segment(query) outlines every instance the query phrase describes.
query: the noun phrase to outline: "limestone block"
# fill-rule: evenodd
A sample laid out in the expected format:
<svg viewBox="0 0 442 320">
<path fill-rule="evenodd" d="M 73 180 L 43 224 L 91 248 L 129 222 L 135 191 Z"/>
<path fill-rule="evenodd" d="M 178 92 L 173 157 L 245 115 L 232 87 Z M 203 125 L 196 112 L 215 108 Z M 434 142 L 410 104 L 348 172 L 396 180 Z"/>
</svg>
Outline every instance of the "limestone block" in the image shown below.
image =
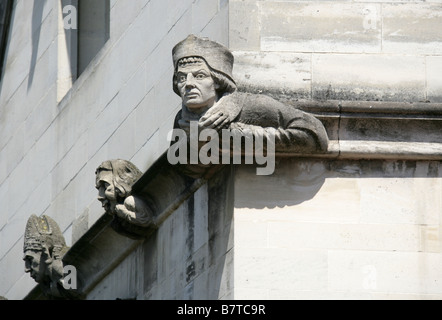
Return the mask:
<svg viewBox="0 0 442 320">
<path fill-rule="evenodd" d="M 136 153 L 131 160 L 131 162 L 141 164 L 136 166 L 144 172 L 158 159 L 161 154 L 159 146 L 159 133 L 158 129 L 153 135 L 147 138 L 142 146 Z"/>
<path fill-rule="evenodd" d="M 79 239 L 86 233 L 89 228 L 89 226 L 88 221 L 89 223 L 88 214 L 89 212 L 87 208 L 80 216 L 73 221 L 72 228 L 72 235 L 71 240 L 67 237 L 65 236 L 66 241 L 71 241 L 73 245 L 75 243 L 76 243 L 78 239 Z"/>
<path fill-rule="evenodd" d="M 441 77 L 442 71 L 442 57 L 438 56 L 429 56 L 426 58 L 427 70 L 427 100 L 434 102 L 438 102 L 438 103 L 442 102 L 442 81 Z"/>
<path fill-rule="evenodd" d="M 137 296 L 137 282 L 141 280 L 140 277 L 141 273 L 133 272 L 140 267 L 137 249 L 125 259 L 108 275 L 89 293 L 87 299 L 90 300 L 114 300 L 118 298 L 121 299 L 135 299 Z"/>
<path fill-rule="evenodd" d="M 426 88 L 425 61 L 424 57 L 414 56 L 388 55 L 355 55 L 349 54 L 331 55 L 324 55 L 314 54 L 312 63 L 313 93 L 313 99 L 375 100 L 392 101 L 405 101 L 409 102 L 426 101 Z"/>
<path fill-rule="evenodd" d="M 129 6 L 123 1 L 112 1 L 115 2 L 111 4 L 110 17 L 110 21 L 113 21 L 110 24 L 110 39 L 112 40 L 117 39 L 126 31 L 128 27 L 135 19 L 138 15 L 144 8 L 149 1 L 147 0 L 138 0 L 131 2 L 131 5 Z"/>
<path fill-rule="evenodd" d="M 250 220 L 242 218 L 236 219 L 239 215 L 244 217 L 244 214 L 235 213 L 234 237 L 235 243 L 235 248 L 263 248 L 268 247 L 268 223 L 256 220 L 252 220 L 254 218 L 253 214 L 248 216 L 250 216 Z"/>
<path fill-rule="evenodd" d="M 208 203 L 207 184 L 205 184 L 194 194 L 195 208 L 195 214 L 193 228 L 193 250 L 196 251 L 208 242 L 209 238 L 208 227 L 208 214 L 207 216 L 208 208 Z"/>
<path fill-rule="evenodd" d="M 9 210 L 9 205 L 7 200 L 9 196 L 9 180 L 4 181 L 0 186 L 0 200 L 3 205 L 3 212 L 8 212 Z M 0 230 L 7 224 L 7 220 L 8 218 L 6 214 L 1 214 L 0 217 Z"/>
<path fill-rule="evenodd" d="M 399 3 L 397 4 L 384 4 L 382 8 L 383 26 L 383 52 L 388 52 L 405 54 L 442 54 L 442 36 L 439 31 L 442 27 L 442 11 L 439 3 Z"/>
<path fill-rule="evenodd" d="M 219 6 L 218 0 L 197 0 L 192 3 L 192 30 L 197 33 L 205 28 L 207 24 L 211 21 L 218 12 Z"/>
<path fill-rule="evenodd" d="M 88 132 L 88 136 L 95 138 L 93 139 L 89 139 L 87 143 L 87 152 L 89 158 L 96 153 L 98 149 L 100 149 L 109 138 L 114 131 L 115 131 L 119 124 L 115 119 L 118 115 L 120 107 L 120 100 L 118 95 L 106 106 L 106 108 L 99 116 L 94 122 Z"/>
<path fill-rule="evenodd" d="M 311 54 L 293 53 L 258 52 L 242 51 L 237 51 L 233 53 L 235 57 L 234 73 L 234 77 L 240 89 L 249 92 L 258 93 L 262 92 L 271 96 L 273 95 L 279 99 L 295 100 L 298 99 L 309 99 L 311 96 Z"/>
<path fill-rule="evenodd" d="M 253 50 L 260 51 L 260 15 L 257 1 L 230 1 L 229 10 L 229 48 L 232 50 Z"/>
<path fill-rule="evenodd" d="M 300 290 L 323 290 L 327 288 L 327 252 L 322 250 L 298 250 L 275 248 L 261 248 L 257 249 L 249 248 L 235 248 L 234 254 L 235 268 L 234 287 L 242 288 L 271 289 L 288 288 Z M 235 299 L 242 299 L 246 298 L 235 294 Z"/>
<path fill-rule="evenodd" d="M 75 183 L 69 183 L 63 191 L 55 195 L 50 206 L 45 213 L 53 218 L 59 225 L 63 233 L 71 224 L 78 211 L 78 209 L 76 206 L 76 202 L 72 194 L 79 192 L 76 187 Z"/>
<path fill-rule="evenodd" d="M 29 278 L 29 274 L 23 274 L 23 276 L 18 279 L 8 291 L 7 290 L 6 297 L 10 300 L 22 300 L 26 295 L 29 292 L 34 288 L 36 284 L 34 280 L 30 277 Z"/>
<path fill-rule="evenodd" d="M 0 104 L 1 111 L 0 116 L 0 133 L 2 136 L 0 143 L 0 149 L 3 149 L 10 140 L 14 135 L 15 131 L 21 126 L 23 122 L 29 114 L 30 110 L 30 106 L 19 108 L 15 107 L 21 103 L 22 103 L 22 98 L 27 96 L 27 85 L 24 81 L 16 90 L 14 94 L 9 101 Z"/>
<path fill-rule="evenodd" d="M 112 135 L 105 145 L 108 150 L 109 158 L 112 159 L 128 159 L 132 157 L 136 152 L 135 139 L 135 128 L 134 124 L 136 120 L 136 116 L 135 112 L 131 112 L 128 116 L 121 124 L 118 128 Z"/>
<path fill-rule="evenodd" d="M 380 4 L 373 4 L 338 2 L 339 3 L 323 2 L 318 3 L 296 2 L 259 2 L 261 17 L 261 49 L 265 51 L 321 52 L 381 52 L 381 25 Z"/>
<path fill-rule="evenodd" d="M 420 226 L 395 224 L 386 225 L 380 224 L 343 224 L 329 223 L 325 224 L 319 223 L 307 223 L 287 222 L 283 221 L 281 222 L 269 222 L 269 227 L 268 235 L 269 247 L 287 248 L 296 249 L 333 249 L 356 250 L 399 251 L 419 251 L 421 248 L 421 235 Z"/>
<path fill-rule="evenodd" d="M 29 151 L 26 156 L 25 161 L 32 161 L 32 167 L 39 169 L 37 170 L 33 170 L 31 174 L 29 174 L 27 179 L 34 188 L 40 184 L 49 175 L 51 171 L 57 163 L 57 149 L 53 147 L 56 143 L 57 133 L 54 126 L 49 126 L 45 132 L 41 135 L 34 145 Z M 47 190 L 50 193 L 51 188 Z M 31 159 L 33 160 L 26 160 Z"/>
<path fill-rule="evenodd" d="M 9 248 L 8 252 L 1 258 L 0 263 L 0 270 L 4 270 L 7 272 L 0 272 L 0 283 L 2 284 L 0 288 L 0 295 L 8 297 L 7 293 L 14 285 L 24 274 L 23 247 L 23 242 L 18 240 L 13 246 Z M 33 286 L 35 286 L 35 282 L 32 278 L 30 282 L 31 284 L 33 281 Z M 21 292 L 23 298 L 26 293 Z M 30 279 L 29 275 L 26 276 Z"/>
<path fill-rule="evenodd" d="M 399 294 L 441 294 L 441 289 L 442 273 L 439 267 L 442 258 L 439 253 L 399 252 L 394 253 L 373 251 L 330 251 L 328 260 L 329 272 L 329 290 L 336 291 L 361 292 L 374 291 L 382 293 Z"/>
<path fill-rule="evenodd" d="M 43 214 L 50 204 L 53 198 L 52 193 L 52 176 L 49 174 L 39 181 L 34 190 L 27 195 L 26 200 L 22 207 L 18 211 L 17 215 L 21 215 L 28 218 L 31 213 L 39 216 Z M 23 233 L 23 231 L 14 236 L 18 239 Z"/>
<path fill-rule="evenodd" d="M 144 145 L 150 138 L 157 129 L 157 122 L 155 116 L 158 112 L 156 109 L 157 106 L 152 103 L 154 98 L 155 90 L 150 90 L 143 99 L 134 110 L 135 114 L 135 145 L 140 147 Z"/>
<path fill-rule="evenodd" d="M 56 102 L 56 87 L 52 86 L 46 93 L 46 95 L 42 98 L 41 102 L 37 104 L 26 119 L 25 122 L 25 149 L 29 150 L 47 129 L 57 114 Z"/>
<path fill-rule="evenodd" d="M 235 221 L 241 220 L 245 222 L 267 220 L 270 213 L 273 221 L 301 221 L 339 223 L 350 223 L 358 221 L 360 210 L 360 193 L 357 181 L 343 177 L 331 180 L 325 164 L 319 161 L 310 163 L 293 159 L 280 162 L 276 167 L 275 173 L 271 176 L 257 176 L 252 168 L 244 167 L 238 170 L 235 182 Z"/>
<path fill-rule="evenodd" d="M 209 37 L 210 39 L 226 46 L 228 46 L 229 42 L 229 11 L 228 6 L 225 1 L 221 1 L 219 11 L 207 25 L 201 31 L 200 36 Z"/>
<path fill-rule="evenodd" d="M 358 183 L 361 190 L 361 220 L 370 223 L 393 223 L 397 224 L 401 223 L 431 225 L 439 225 L 439 217 L 442 207 L 442 202 L 441 197 L 442 191 L 441 178 L 418 178 L 413 179 L 402 177 L 393 177 L 388 179 L 382 178 L 376 178 L 360 180 Z"/>
<path fill-rule="evenodd" d="M 22 211 L 21 212 L 17 212 L 14 216 L 10 218 L 5 226 L 0 233 L 0 257 L 4 257 L 10 248 L 14 246 L 14 245 L 23 235 L 23 230 L 25 230 L 26 223 L 28 215 Z"/>
<path fill-rule="evenodd" d="M 18 165 L 22 160 L 26 152 L 24 148 L 25 140 L 24 142 L 25 136 L 25 125 L 26 124 L 22 123 L 14 130 L 14 134 L 8 142 L 2 151 L 7 154 L 6 165 L 7 170 L 10 174 Z"/>
<path fill-rule="evenodd" d="M 88 160 L 87 149 L 88 143 L 88 139 L 87 135 L 81 135 L 72 148 L 58 164 L 54 168 L 52 171 L 53 183 L 53 191 L 54 195 L 56 195 L 66 188 L 66 187 Z"/>
<path fill-rule="evenodd" d="M 29 16 L 30 11 L 28 6 L 23 2 L 16 5 L 15 14 L 22 19 L 23 23 L 17 24 L 13 24 L 5 67 L 3 79 L 8 79 L 2 83 L 2 93 L 0 101 L 1 104 L 5 103 L 12 95 L 21 83 L 26 79 L 26 85 L 34 84 L 39 81 L 32 78 L 34 75 L 40 77 L 39 73 L 34 69 L 43 61 L 39 61 L 43 54 L 47 54 L 48 47 L 55 47 L 54 42 L 57 31 L 57 18 L 56 10 L 52 10 L 51 4 L 46 5 L 42 2 L 36 3 L 33 13 L 33 17 Z M 56 64 L 43 62 L 45 68 L 49 68 L 56 72 Z M 51 63 L 58 60 L 52 59 Z M 29 75 L 30 79 L 25 77 Z M 42 77 L 41 80 L 47 80 Z"/>
</svg>

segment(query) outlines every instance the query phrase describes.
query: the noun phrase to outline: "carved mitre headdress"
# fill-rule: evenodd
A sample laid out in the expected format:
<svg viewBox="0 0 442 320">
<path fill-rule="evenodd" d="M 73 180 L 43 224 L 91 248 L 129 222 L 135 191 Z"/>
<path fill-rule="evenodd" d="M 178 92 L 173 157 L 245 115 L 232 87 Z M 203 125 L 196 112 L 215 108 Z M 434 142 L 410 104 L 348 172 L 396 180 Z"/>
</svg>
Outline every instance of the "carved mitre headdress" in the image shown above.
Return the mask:
<svg viewBox="0 0 442 320">
<path fill-rule="evenodd" d="M 233 55 L 228 48 L 218 43 L 205 38 L 200 38 L 190 34 L 187 38 L 180 42 L 173 48 L 172 53 L 174 66 L 174 70 L 177 71 L 178 62 L 180 59 L 188 57 L 199 57 L 205 60 L 208 65 L 214 70 L 226 76 L 234 83 L 233 77 L 232 75 L 234 59 Z M 179 96 L 179 91 L 174 83 L 174 90 Z"/>
<path fill-rule="evenodd" d="M 43 251 L 46 247 L 52 254 L 52 258 L 61 258 L 66 248 L 67 249 L 64 237 L 58 225 L 54 220 L 47 216 L 37 217 L 36 215 L 32 215 L 27 222 L 24 238 L 24 253 L 28 250 Z"/>
</svg>

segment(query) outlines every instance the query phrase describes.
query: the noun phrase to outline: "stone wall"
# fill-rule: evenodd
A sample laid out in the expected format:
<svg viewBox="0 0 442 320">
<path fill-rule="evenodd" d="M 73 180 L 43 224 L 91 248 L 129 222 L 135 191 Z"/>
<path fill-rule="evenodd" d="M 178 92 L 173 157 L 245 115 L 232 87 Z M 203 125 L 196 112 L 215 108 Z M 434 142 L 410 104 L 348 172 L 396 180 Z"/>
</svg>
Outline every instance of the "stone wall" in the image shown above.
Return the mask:
<svg viewBox="0 0 442 320">
<path fill-rule="evenodd" d="M 23 234 L 27 219 L 32 214 L 50 216 L 58 222 L 69 245 L 74 244 L 103 213 L 95 187 L 95 169 L 102 161 L 117 158 L 130 160 L 144 172 L 168 147 L 167 133 L 172 127 L 175 114 L 180 109 L 180 99 L 172 92 L 172 47 L 190 33 L 207 36 L 224 44 L 228 43 L 228 2 L 223 0 L 187 0 L 183 1 L 163 0 L 135 0 L 129 5 L 123 0 L 110 0 L 110 38 L 73 85 L 64 72 L 68 66 L 66 32 L 62 26 L 63 20 L 61 4 L 56 0 L 16 0 L 14 7 L 0 95 L 0 204 L 0 294 L 10 299 L 22 299 L 36 284 L 24 271 L 23 252 Z"/>
<path fill-rule="evenodd" d="M 254 169 L 245 167 L 238 168 L 235 177 L 234 244 L 234 299 L 440 299 L 442 295 L 441 217 L 442 213 L 442 174 L 441 161 L 349 160 L 288 159 L 279 161 L 274 176 L 256 176 Z"/>
<path fill-rule="evenodd" d="M 438 32 L 442 27 L 442 12 L 440 1 L 363 0 L 333 1 L 288 1 L 230 0 L 230 16 L 229 43 L 237 58 L 236 77 L 243 88 L 250 91 L 271 93 L 276 97 L 292 100 L 300 99 L 337 100 L 370 100 L 420 102 L 442 102 L 442 84 L 439 75 L 442 65 L 442 35 Z"/>
</svg>

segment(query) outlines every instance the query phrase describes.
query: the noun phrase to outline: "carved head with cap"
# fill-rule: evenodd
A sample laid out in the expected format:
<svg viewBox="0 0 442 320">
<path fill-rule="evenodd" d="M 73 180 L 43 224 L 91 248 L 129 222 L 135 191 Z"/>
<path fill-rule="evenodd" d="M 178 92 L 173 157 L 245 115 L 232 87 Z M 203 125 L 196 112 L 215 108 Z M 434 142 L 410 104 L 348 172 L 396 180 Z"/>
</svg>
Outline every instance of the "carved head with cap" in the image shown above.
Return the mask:
<svg viewBox="0 0 442 320">
<path fill-rule="evenodd" d="M 192 112 L 200 114 L 206 111 L 220 98 L 225 94 L 234 92 L 237 88 L 233 78 L 232 73 L 234 58 L 231 52 L 224 46 L 216 42 L 191 35 L 173 47 L 172 53 L 174 66 L 173 91 L 182 98 L 183 104 Z"/>
</svg>

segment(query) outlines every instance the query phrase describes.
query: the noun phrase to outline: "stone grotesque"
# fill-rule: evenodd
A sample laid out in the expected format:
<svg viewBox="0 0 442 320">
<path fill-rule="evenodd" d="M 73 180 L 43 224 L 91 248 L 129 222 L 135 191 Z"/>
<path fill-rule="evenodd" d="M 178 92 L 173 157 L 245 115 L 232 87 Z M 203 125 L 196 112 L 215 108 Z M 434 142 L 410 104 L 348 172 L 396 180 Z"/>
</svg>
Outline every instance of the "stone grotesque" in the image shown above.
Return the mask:
<svg viewBox="0 0 442 320">
<path fill-rule="evenodd" d="M 142 174 L 140 170 L 129 161 L 117 159 L 105 161 L 96 169 L 96 187 L 98 191 L 98 198 L 106 212 L 114 217 L 111 225 L 113 229 L 119 233 L 128 237 L 137 239 L 142 236 L 144 229 L 152 224 L 153 220 L 153 216 L 151 210 L 144 200 L 132 195 L 132 186 L 139 178 Z"/>
<path fill-rule="evenodd" d="M 182 108 L 176 116 L 174 127 L 182 129 L 188 133 L 192 122 L 198 122 L 198 129 L 213 129 L 217 131 L 225 129 L 244 131 L 248 130 L 255 135 L 267 137 L 271 134 L 274 138 L 276 153 L 303 153 L 326 152 L 328 145 L 328 136 L 322 123 L 311 115 L 293 107 L 288 106 L 268 96 L 239 92 L 232 75 L 234 58 L 231 52 L 225 47 L 211 40 L 190 35 L 174 47 L 172 53 L 174 66 L 173 87 L 174 92 L 182 98 Z"/>
<path fill-rule="evenodd" d="M 38 283 L 42 285 L 45 293 L 54 297 L 59 297 L 63 296 L 63 274 L 64 272 L 62 259 L 68 249 L 63 235 L 57 223 L 49 217 L 44 215 L 40 217 L 32 215 L 27 222 L 24 238 L 24 252 L 25 272 L 30 273 L 31 277 Z"/>
</svg>

